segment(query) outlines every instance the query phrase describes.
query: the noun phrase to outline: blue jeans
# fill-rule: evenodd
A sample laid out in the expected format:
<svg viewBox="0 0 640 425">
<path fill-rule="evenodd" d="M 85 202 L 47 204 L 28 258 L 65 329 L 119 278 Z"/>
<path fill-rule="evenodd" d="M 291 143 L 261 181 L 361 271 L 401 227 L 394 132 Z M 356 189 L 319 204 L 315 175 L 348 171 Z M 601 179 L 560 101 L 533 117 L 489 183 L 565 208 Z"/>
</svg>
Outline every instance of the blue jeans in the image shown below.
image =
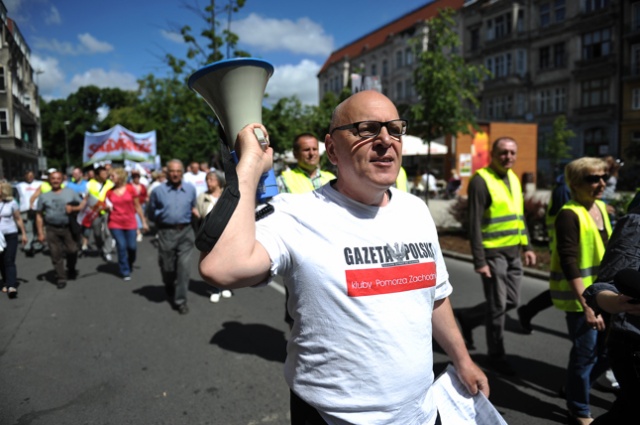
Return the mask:
<svg viewBox="0 0 640 425">
<path fill-rule="evenodd" d="M 136 229 L 110 229 L 112 235 L 116 242 L 116 247 L 120 272 L 123 277 L 127 277 L 130 276 L 133 265 L 136 259 L 137 242 L 136 241 Z"/>
<path fill-rule="evenodd" d="M 16 287 L 17 277 L 17 270 L 15 261 L 18 244 L 18 233 L 4 234 L 6 245 L 4 249 L 0 254 L 0 272 L 3 282 L 2 286 L 9 287 Z"/>
<path fill-rule="evenodd" d="M 566 320 L 570 339 L 573 344 L 571 349 L 567 371 L 566 396 L 567 408 L 575 415 L 587 417 L 590 415 L 590 403 L 589 398 L 591 385 L 609 366 L 605 351 L 605 332 L 599 332 L 591 328 L 586 321 L 585 314 L 581 312 L 566 312 Z"/>
</svg>

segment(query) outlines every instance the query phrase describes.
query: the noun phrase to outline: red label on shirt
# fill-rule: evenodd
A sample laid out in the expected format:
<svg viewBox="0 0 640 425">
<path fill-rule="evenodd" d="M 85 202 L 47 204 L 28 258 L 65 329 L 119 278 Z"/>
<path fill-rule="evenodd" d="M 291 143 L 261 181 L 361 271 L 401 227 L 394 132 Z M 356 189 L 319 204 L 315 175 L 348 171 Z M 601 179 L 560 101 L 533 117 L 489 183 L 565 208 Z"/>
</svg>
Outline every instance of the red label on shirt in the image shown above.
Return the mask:
<svg viewBox="0 0 640 425">
<path fill-rule="evenodd" d="M 347 283 L 348 295 L 354 297 L 384 294 L 401 292 L 432 287 L 436 285 L 436 269 L 435 262 L 428 262 L 406 265 L 402 265 L 370 269 L 349 270 L 345 271 Z"/>
</svg>

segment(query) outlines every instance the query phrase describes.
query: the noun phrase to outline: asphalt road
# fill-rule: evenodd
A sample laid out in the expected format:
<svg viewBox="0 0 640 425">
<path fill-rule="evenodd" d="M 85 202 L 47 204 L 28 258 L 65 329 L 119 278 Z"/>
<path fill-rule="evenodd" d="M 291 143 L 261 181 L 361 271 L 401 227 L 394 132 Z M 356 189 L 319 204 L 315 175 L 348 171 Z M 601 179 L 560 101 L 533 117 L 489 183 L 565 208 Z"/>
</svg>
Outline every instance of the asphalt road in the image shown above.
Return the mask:
<svg viewBox="0 0 640 425">
<path fill-rule="evenodd" d="M 55 287 L 49 258 L 39 253 L 34 259 L 18 254 L 19 296 L 16 300 L 0 297 L 0 425 L 55 424 L 216 424 L 227 425 L 288 424 L 288 390 L 282 375 L 287 329 L 283 319 L 284 296 L 277 286 L 235 291 L 234 297 L 213 304 L 209 302 L 207 287 L 198 276 L 195 251 L 189 297 L 190 314 L 181 317 L 166 301 L 153 246 L 148 236 L 139 246 L 139 256 L 132 281 L 124 282 L 118 277 L 116 264 L 106 264 L 98 256 L 82 258 L 79 262 L 80 277 L 61 291 Z M 562 383 L 569 349 L 563 314 L 550 308 L 535 319 L 535 333 L 529 336 L 520 334 L 516 320 L 508 320 L 507 349 L 518 375 L 512 379 L 490 374 L 491 400 L 510 425 L 565 424 L 564 401 L 556 396 Z M 468 262 L 447 258 L 454 290 L 452 301 L 455 307 L 470 306 L 482 300 L 481 284 Z M 529 299 L 546 287 L 546 282 L 526 277 L 522 299 Z M 602 413 L 610 404 L 613 395 L 594 391 L 592 401 L 594 414 Z M 471 354 L 481 366 L 486 360 L 483 328 L 475 330 L 477 350 Z M 446 355 L 435 353 L 435 371 L 442 371 L 447 363 Z"/>
</svg>

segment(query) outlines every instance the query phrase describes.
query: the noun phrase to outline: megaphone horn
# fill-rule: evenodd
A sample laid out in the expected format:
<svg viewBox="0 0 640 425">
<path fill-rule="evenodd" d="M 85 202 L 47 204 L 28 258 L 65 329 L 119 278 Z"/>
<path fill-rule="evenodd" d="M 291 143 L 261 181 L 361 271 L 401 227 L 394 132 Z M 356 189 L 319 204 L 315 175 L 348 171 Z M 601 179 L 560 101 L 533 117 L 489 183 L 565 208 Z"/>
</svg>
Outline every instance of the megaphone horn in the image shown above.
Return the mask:
<svg viewBox="0 0 640 425">
<path fill-rule="evenodd" d="M 262 123 L 262 102 L 267 83 L 273 73 L 274 68 L 268 61 L 252 58 L 238 58 L 219 61 L 204 67 L 192 74 L 188 81 L 189 87 L 202 96 L 213 111 L 221 125 L 226 137 L 229 150 L 232 151 L 236 136 L 242 128 L 251 123 Z M 274 196 L 278 193 L 277 185 L 274 173 L 271 169 L 260 181 L 257 197 L 259 201 L 265 200 Z M 259 139 L 264 137 L 261 133 L 256 135 Z"/>
</svg>

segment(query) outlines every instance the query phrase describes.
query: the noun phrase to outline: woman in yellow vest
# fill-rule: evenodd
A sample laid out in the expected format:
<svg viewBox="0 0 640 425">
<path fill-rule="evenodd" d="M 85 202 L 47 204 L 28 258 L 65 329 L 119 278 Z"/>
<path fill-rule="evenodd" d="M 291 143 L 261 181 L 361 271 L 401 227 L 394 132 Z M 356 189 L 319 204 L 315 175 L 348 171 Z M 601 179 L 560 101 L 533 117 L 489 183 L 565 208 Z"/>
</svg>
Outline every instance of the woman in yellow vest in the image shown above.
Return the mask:
<svg viewBox="0 0 640 425">
<path fill-rule="evenodd" d="M 591 384 L 609 367 L 604 354 L 605 321 L 588 306 L 582 294 L 586 288 L 594 282 L 611 231 L 611 227 L 605 205 L 601 200 L 607 181 L 607 165 L 602 159 L 586 157 L 572 161 L 565 168 L 565 179 L 571 193 L 571 200 L 566 203 L 557 214 L 555 222 L 555 237 L 552 242 L 551 253 L 550 291 L 554 305 L 559 309 L 565 311 L 569 336 L 573 344 L 567 369 L 566 398 L 569 419 L 575 424 L 588 424 L 592 422 L 590 411 L 589 395 Z"/>
</svg>

